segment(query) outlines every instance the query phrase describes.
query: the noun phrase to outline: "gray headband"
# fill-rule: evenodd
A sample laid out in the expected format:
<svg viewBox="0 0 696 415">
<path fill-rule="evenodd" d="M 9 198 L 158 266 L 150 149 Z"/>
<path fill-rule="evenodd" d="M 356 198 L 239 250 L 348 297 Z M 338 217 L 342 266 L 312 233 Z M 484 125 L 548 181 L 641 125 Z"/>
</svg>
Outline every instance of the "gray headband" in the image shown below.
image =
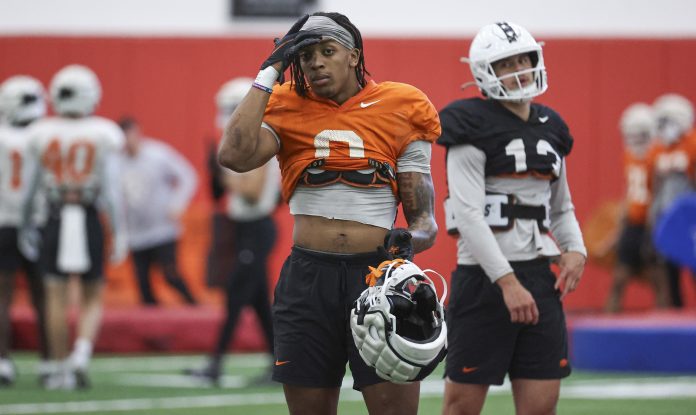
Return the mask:
<svg viewBox="0 0 696 415">
<path fill-rule="evenodd" d="M 323 16 L 310 16 L 304 25 L 302 26 L 301 31 L 305 31 L 333 39 L 340 44 L 350 50 L 355 49 L 355 41 L 352 34 L 329 17 Z"/>
</svg>

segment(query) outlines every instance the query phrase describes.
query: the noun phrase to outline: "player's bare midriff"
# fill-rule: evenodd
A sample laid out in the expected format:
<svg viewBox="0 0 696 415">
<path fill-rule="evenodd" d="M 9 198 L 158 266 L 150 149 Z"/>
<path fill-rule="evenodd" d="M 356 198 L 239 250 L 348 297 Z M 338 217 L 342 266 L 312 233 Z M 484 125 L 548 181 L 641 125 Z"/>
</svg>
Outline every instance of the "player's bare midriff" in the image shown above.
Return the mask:
<svg viewBox="0 0 696 415">
<path fill-rule="evenodd" d="M 330 219 L 318 216 L 294 215 L 295 223 L 293 234 L 293 241 L 295 245 L 303 248 L 326 252 L 341 253 L 362 253 L 374 251 L 384 243 L 384 237 L 387 231 L 386 229 L 351 221 Z"/>
</svg>

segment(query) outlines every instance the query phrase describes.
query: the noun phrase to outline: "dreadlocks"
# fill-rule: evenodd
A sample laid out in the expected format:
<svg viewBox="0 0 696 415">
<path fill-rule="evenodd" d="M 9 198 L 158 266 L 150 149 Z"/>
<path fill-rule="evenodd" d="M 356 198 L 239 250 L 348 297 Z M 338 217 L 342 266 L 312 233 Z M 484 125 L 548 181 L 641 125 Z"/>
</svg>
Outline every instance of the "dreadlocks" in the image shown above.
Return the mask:
<svg viewBox="0 0 696 415">
<path fill-rule="evenodd" d="M 355 69 L 357 80 L 362 88 L 367 84 L 366 75 L 370 75 L 365 66 L 362 38 L 360 32 L 348 18 L 343 14 L 332 12 L 316 12 L 311 16 L 324 16 L 333 20 L 338 24 L 350 32 L 354 39 L 355 43 L 355 48 L 360 50 L 360 54 L 358 60 L 358 64 Z M 298 95 L 303 97 L 307 96 L 308 88 L 304 73 L 301 68 L 299 56 L 295 56 L 290 66 L 291 76 L 291 84 Z"/>
</svg>

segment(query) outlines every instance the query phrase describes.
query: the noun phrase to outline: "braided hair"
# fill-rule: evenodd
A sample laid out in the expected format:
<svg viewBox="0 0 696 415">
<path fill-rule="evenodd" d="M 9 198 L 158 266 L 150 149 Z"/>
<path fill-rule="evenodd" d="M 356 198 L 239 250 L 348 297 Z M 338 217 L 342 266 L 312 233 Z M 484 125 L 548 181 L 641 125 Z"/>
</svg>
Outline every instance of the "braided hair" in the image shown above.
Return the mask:
<svg viewBox="0 0 696 415">
<path fill-rule="evenodd" d="M 355 42 L 355 48 L 360 49 L 360 55 L 358 59 L 358 63 L 355 69 L 355 73 L 358 81 L 362 88 L 367 84 L 366 76 L 371 74 L 366 70 L 363 49 L 363 43 L 360 31 L 355 26 L 345 15 L 334 12 L 316 12 L 311 16 L 322 16 L 327 17 L 333 20 L 339 25 L 346 29 L 353 37 Z M 303 97 L 307 96 L 309 88 L 306 81 L 304 73 L 301 67 L 299 55 L 296 55 L 291 63 L 290 69 L 291 73 L 291 85 L 299 96 Z"/>
</svg>

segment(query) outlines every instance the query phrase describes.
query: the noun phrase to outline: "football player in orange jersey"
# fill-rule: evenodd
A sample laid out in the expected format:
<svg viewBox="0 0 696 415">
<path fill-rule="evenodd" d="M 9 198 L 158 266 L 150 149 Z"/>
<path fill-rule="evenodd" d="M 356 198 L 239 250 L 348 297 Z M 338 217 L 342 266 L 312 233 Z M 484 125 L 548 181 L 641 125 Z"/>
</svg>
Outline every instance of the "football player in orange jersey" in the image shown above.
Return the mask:
<svg viewBox="0 0 696 415">
<path fill-rule="evenodd" d="M 654 261 L 650 261 L 652 250 L 646 226 L 647 212 L 650 201 L 650 176 L 647 155 L 657 128 L 655 116 L 650 105 L 643 103 L 634 103 L 623 112 L 620 122 L 620 127 L 624 142 L 624 153 L 625 175 L 627 179 L 624 222 L 618 239 L 617 257 L 610 294 L 606 304 L 606 310 L 611 313 L 618 312 L 621 308 L 621 298 L 630 277 L 645 274 L 655 290 L 657 308 L 667 307 L 667 296 L 666 277 L 662 267 L 652 267 Z"/>
<path fill-rule="evenodd" d="M 415 414 L 418 408 L 419 382 L 400 385 L 383 381 L 360 357 L 354 344 L 348 319 L 352 304 L 367 287 L 365 280 L 369 265 L 378 264 L 392 255 L 407 259 L 432 246 L 438 229 L 433 214 L 433 188 L 430 172 L 431 143 L 441 134 L 437 111 L 423 93 L 410 85 L 391 82 L 376 83 L 367 79 L 361 34 L 345 16 L 337 13 L 316 13 L 298 20 L 263 64 L 253 86 L 227 123 L 219 153 L 219 162 L 224 166 L 241 173 L 260 166 L 275 155 L 279 160 L 282 176 L 282 192 L 294 217 L 293 248 L 283 267 L 275 292 L 273 311 L 275 353 L 274 380 L 284 384 L 285 397 L 291 414 L 335 414 L 346 361 L 350 364 L 355 389 L 362 392 L 368 411 L 373 414 Z M 399 201 L 409 229 L 393 228 Z M 292 74 L 291 83 L 274 84 L 289 66 Z"/>
<path fill-rule="evenodd" d="M 671 205 L 677 197 L 696 189 L 696 133 L 693 129 L 694 117 L 694 111 L 692 103 L 684 97 L 678 94 L 668 93 L 657 98 L 653 106 L 657 118 L 658 128 L 657 135 L 659 139 L 649 155 L 649 161 L 652 171 L 652 181 L 653 195 L 648 215 L 649 222 L 654 225 L 658 223 L 659 218 Z M 684 307 L 679 283 L 681 270 L 679 265 L 663 258 L 667 272 L 671 305 L 677 308 Z"/>
</svg>

